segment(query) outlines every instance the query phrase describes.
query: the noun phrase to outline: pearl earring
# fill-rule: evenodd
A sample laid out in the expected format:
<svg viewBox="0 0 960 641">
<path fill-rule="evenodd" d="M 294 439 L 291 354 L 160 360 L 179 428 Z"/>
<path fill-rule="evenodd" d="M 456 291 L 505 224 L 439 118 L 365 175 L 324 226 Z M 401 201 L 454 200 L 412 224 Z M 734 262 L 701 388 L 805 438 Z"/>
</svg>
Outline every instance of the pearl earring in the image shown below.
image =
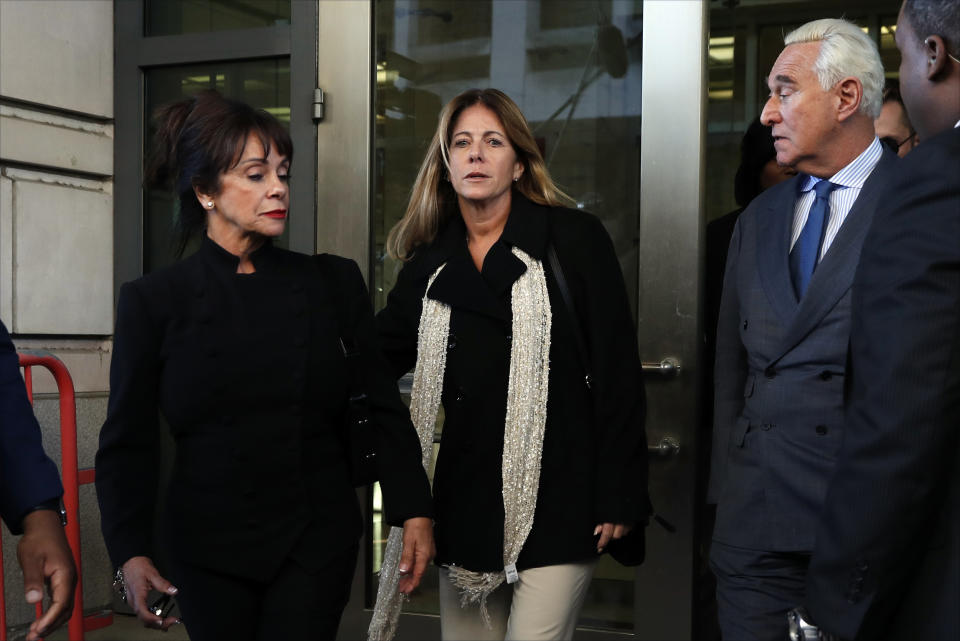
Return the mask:
<svg viewBox="0 0 960 641">
<path fill-rule="evenodd" d="M 210 208 L 211 208 L 214 206 L 214 202 L 212 201 L 208 201 L 207 203 L 207 207 Z"/>
</svg>

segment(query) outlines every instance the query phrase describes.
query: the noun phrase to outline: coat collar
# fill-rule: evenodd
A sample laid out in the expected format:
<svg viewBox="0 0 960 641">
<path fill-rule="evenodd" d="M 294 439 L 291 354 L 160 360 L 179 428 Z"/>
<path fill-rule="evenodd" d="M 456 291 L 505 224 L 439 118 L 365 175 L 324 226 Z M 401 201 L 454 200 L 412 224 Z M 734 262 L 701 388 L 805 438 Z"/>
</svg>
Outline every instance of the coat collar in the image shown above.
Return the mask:
<svg viewBox="0 0 960 641">
<path fill-rule="evenodd" d="M 797 305 L 795 314 L 788 326 L 779 350 L 778 358 L 802 340 L 833 308 L 837 302 L 852 286 L 859 260 L 863 242 L 886 184 L 899 163 L 899 159 L 895 153 L 885 150 L 880 160 L 864 183 L 860 194 L 848 214 L 829 249 L 814 272 L 805 295 Z"/>
<path fill-rule="evenodd" d="M 223 272 L 235 274 L 239 263 L 239 257 L 226 250 L 214 241 L 204 232 L 201 239 L 201 246 L 197 253 L 204 262 L 218 272 Z M 276 264 L 277 252 L 272 240 L 268 238 L 263 245 L 250 254 L 250 258 L 257 273 L 264 269 L 268 271 Z"/>
<path fill-rule="evenodd" d="M 512 253 L 512 248 L 517 247 L 537 260 L 543 260 L 549 238 L 548 217 L 550 208 L 533 203 L 517 191 L 513 191 L 511 210 L 500 238 L 491 248 L 485 258 L 482 271 L 477 271 L 467 247 L 465 223 L 459 213 L 449 220 L 432 243 L 421 251 L 418 260 L 424 273 L 431 273 L 445 261 L 446 265 L 427 292 L 428 297 L 456 308 L 462 308 L 509 321 L 512 317 L 509 301 L 504 295 L 527 269 L 524 263 Z"/>
</svg>

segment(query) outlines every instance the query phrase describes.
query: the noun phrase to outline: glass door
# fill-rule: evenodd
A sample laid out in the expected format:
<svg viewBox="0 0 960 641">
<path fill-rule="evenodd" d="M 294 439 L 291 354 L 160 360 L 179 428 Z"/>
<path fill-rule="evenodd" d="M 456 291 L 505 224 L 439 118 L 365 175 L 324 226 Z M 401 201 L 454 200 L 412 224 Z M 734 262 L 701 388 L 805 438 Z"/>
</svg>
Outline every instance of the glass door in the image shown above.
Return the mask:
<svg viewBox="0 0 960 641">
<path fill-rule="evenodd" d="M 151 116 L 155 107 L 210 88 L 271 112 L 289 128 L 296 151 L 296 172 L 304 177 L 291 182 L 291 219 L 281 244 L 311 254 L 315 248 L 316 134 L 310 103 L 316 83 L 316 3 L 269 0 L 127 0 L 115 2 L 115 205 L 115 283 L 119 284 L 173 262 L 172 230 L 177 208 L 168 194 L 142 189 L 145 155 L 153 139 Z"/>
</svg>

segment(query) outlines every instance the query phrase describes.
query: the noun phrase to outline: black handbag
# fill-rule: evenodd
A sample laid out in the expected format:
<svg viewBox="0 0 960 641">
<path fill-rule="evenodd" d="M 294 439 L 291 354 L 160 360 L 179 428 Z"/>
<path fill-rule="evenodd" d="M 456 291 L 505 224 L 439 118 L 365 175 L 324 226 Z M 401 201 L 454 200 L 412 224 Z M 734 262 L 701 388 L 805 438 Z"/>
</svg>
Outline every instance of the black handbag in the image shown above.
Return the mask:
<svg viewBox="0 0 960 641">
<path fill-rule="evenodd" d="M 376 426 L 372 418 L 366 392 L 364 354 L 357 344 L 349 324 L 344 317 L 346 298 L 333 270 L 328 268 L 322 254 L 313 257 L 322 278 L 326 279 L 334 292 L 333 303 L 336 307 L 341 348 L 344 356 L 348 396 L 344 424 L 344 444 L 346 449 L 349 472 L 354 487 L 361 487 L 371 485 L 379 480 L 379 470 L 377 456 Z"/>
</svg>

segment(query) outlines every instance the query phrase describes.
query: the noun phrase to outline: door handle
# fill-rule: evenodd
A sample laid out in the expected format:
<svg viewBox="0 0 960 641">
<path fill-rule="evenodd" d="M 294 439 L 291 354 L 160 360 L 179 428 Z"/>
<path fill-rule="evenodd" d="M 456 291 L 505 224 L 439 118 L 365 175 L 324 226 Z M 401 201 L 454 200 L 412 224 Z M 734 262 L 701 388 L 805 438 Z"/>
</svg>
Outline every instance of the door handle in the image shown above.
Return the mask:
<svg viewBox="0 0 960 641">
<path fill-rule="evenodd" d="M 680 452 L 680 444 L 678 440 L 671 436 L 663 436 L 657 444 L 653 445 L 648 445 L 648 456 L 663 459 L 674 457 Z"/>
<path fill-rule="evenodd" d="M 643 373 L 656 374 L 665 378 L 678 376 L 680 374 L 681 366 L 679 359 L 667 356 L 658 362 L 642 362 L 641 364 Z"/>
</svg>

